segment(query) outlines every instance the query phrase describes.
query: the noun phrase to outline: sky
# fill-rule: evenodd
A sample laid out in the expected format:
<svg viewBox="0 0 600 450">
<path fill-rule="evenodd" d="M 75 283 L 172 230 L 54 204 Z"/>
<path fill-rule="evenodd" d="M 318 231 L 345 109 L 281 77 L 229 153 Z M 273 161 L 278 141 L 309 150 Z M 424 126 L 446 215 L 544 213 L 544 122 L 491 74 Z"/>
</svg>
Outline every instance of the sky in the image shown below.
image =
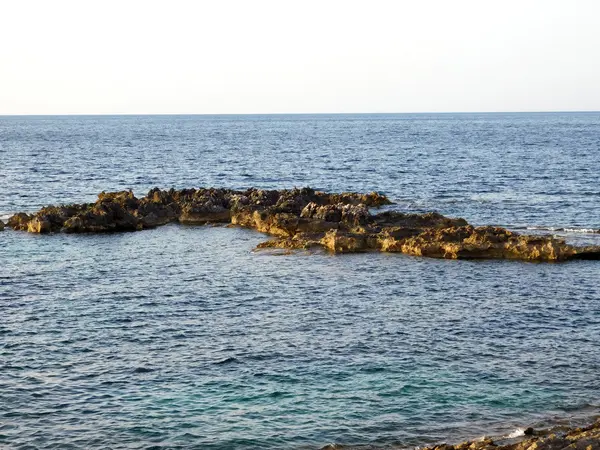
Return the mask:
<svg viewBox="0 0 600 450">
<path fill-rule="evenodd" d="M 526 111 L 600 110 L 600 0 L 404 0 L 320 1 L 214 0 L 207 1 L 97 0 L 0 0 L 0 114 L 187 114 Z"/>
</svg>

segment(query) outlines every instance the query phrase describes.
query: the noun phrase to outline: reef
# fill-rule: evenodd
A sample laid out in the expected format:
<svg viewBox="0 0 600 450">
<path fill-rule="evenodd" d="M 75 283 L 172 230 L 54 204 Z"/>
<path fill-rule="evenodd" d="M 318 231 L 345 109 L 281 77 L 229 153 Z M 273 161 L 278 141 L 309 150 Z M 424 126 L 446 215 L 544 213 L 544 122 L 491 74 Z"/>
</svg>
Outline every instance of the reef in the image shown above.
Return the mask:
<svg viewBox="0 0 600 450">
<path fill-rule="evenodd" d="M 85 233 L 138 231 L 176 222 L 187 224 L 227 223 L 256 230 L 275 237 L 257 247 L 288 250 L 322 248 L 335 253 L 374 251 L 397 252 L 417 256 L 453 259 L 512 259 L 532 261 L 563 261 L 575 259 L 600 259 L 600 246 L 577 247 L 567 244 L 564 240 L 548 235 L 522 235 L 500 227 L 488 226 L 474 227 L 461 218 L 450 218 L 434 212 L 423 214 L 411 214 L 388 210 L 373 215 L 369 209 L 391 204 L 387 197 L 378 193 L 326 193 L 309 188 L 282 190 L 264 190 L 251 188 L 243 191 L 209 188 L 174 190 L 162 190 L 155 188 L 139 199 L 130 191 L 100 193 L 96 202 L 92 203 L 44 207 L 34 214 L 18 213 L 9 218 L 7 225 L 13 229 L 37 233 Z"/>
</svg>

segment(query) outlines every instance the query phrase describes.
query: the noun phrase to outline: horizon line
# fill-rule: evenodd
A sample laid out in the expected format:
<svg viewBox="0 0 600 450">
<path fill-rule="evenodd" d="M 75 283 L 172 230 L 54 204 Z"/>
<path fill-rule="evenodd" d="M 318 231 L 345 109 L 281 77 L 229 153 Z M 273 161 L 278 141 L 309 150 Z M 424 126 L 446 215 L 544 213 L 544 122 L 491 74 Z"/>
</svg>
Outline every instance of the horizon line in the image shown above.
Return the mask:
<svg viewBox="0 0 600 450">
<path fill-rule="evenodd" d="M 0 114 L 0 117 L 92 117 L 104 116 L 106 117 L 125 116 L 285 116 L 316 116 L 320 115 L 324 116 L 329 115 L 422 115 L 445 114 L 534 114 L 579 113 L 600 113 L 600 110 L 524 110 L 520 111 L 502 110 L 496 111 L 431 111 L 409 112 L 280 112 L 258 113 L 64 113 L 54 114 L 50 113 Z"/>
</svg>

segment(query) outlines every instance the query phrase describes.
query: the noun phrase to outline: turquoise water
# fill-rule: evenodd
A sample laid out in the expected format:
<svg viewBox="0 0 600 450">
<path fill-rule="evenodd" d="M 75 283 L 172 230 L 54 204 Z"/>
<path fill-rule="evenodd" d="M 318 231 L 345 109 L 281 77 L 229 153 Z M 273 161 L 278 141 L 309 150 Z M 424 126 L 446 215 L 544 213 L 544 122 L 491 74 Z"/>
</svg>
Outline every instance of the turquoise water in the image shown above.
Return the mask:
<svg viewBox="0 0 600 450">
<path fill-rule="evenodd" d="M 252 250 L 266 237 L 246 229 L 169 225 L 155 230 L 114 235 L 33 235 L 5 230 L 0 235 L 0 446 L 23 448 L 318 448 L 328 443 L 406 447 L 512 431 L 517 426 L 598 413 L 600 402 L 600 265 L 593 260 L 547 265 L 500 261 L 479 262 L 434 260 L 391 254 L 330 255 L 323 253 L 280 256 Z M 284 187 L 309 185 L 330 190 L 380 190 L 397 201 L 397 209 L 414 211 L 434 209 L 478 224 L 491 223 L 518 228 L 569 228 L 559 233 L 574 241 L 598 243 L 598 235 L 581 231 L 600 228 L 600 200 L 595 162 L 600 145 L 600 114 L 354 116 L 0 118 L 0 215 L 63 201 L 92 201 L 98 191 L 131 187 L 140 194 L 152 186 Z"/>
</svg>

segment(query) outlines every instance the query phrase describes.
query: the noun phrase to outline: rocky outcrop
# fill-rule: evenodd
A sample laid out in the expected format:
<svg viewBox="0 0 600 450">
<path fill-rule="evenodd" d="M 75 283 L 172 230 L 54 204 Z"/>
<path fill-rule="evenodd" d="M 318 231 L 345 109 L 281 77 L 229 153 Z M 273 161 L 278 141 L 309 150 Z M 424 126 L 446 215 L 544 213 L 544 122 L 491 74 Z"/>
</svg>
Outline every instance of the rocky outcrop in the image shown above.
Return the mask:
<svg viewBox="0 0 600 450">
<path fill-rule="evenodd" d="M 4 222 L 1 219 L 0 221 L 0 231 L 4 230 L 5 226 Z"/>
<path fill-rule="evenodd" d="M 521 235 L 499 227 L 474 227 L 461 218 L 449 218 L 437 213 L 409 214 L 393 211 L 370 214 L 368 207 L 377 207 L 391 203 L 387 197 L 374 192 L 369 194 L 351 193 L 331 194 L 307 188 L 284 190 L 262 190 L 252 188 L 244 191 L 210 188 L 174 190 L 162 190 L 155 188 L 138 200 L 131 191 L 100 193 L 95 203 L 45 207 L 33 215 L 19 213 L 10 218 L 8 224 L 11 228 L 35 233 L 62 232 L 69 233 L 135 231 L 151 228 L 173 222 L 188 224 L 227 223 L 254 229 L 277 238 L 262 244 L 258 248 L 303 249 L 318 247 L 337 253 L 372 251 L 398 252 L 410 255 L 454 259 L 516 259 L 532 261 L 562 261 L 572 259 L 600 259 L 600 247 L 574 247 L 555 237 Z"/>
<path fill-rule="evenodd" d="M 487 437 L 481 439 L 463 442 L 455 445 L 443 444 L 427 447 L 416 447 L 422 450 L 600 450 L 600 420 L 586 427 L 573 428 L 557 427 L 553 429 L 537 430 L 530 428 L 525 429 L 522 436 L 514 438 L 501 437 L 496 440 Z M 321 448 L 321 450 L 360 450 L 375 449 L 371 446 L 349 446 L 338 444 L 329 444 Z"/>
<path fill-rule="evenodd" d="M 8 227 L 12 228 L 16 230 L 20 230 L 27 231 L 27 226 L 29 221 L 34 217 L 25 213 L 17 213 L 9 218 L 7 223 Z"/>
<path fill-rule="evenodd" d="M 568 450 L 600 450 L 600 421 L 589 426 L 581 428 L 573 428 L 560 431 L 546 430 L 536 431 L 530 428 L 526 430 L 524 439 L 519 442 L 514 443 L 498 444 L 491 439 L 485 439 L 478 441 L 471 441 L 465 442 L 455 445 L 450 445 L 444 444 L 433 447 L 424 448 L 423 450 Z"/>
</svg>

